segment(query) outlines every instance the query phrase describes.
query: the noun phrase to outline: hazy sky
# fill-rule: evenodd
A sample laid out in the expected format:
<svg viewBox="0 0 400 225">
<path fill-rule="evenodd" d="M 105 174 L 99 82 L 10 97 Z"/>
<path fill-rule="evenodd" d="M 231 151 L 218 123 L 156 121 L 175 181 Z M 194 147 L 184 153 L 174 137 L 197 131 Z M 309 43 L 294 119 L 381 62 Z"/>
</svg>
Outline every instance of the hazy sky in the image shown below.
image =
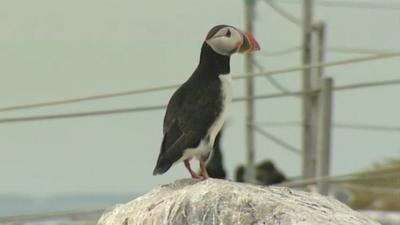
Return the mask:
<svg viewBox="0 0 400 225">
<path fill-rule="evenodd" d="M 149 87 L 183 82 L 191 73 L 197 64 L 201 44 L 208 30 L 214 25 L 223 23 L 243 27 L 243 1 L 221 0 L 202 0 L 138 1 L 116 0 L 57 1 L 51 0 L 2 0 L 0 4 L 0 107 Z M 0 193 L 23 193 L 41 195 L 57 193 L 94 192 L 143 192 L 158 184 L 189 176 L 182 165 L 177 165 L 164 175 L 155 177 L 151 175 L 159 150 L 164 110 L 130 114 L 61 120 L 7 124 L 0 124 Z M 400 11 L 391 11 L 316 7 L 316 18 L 328 23 L 328 46 L 387 49 L 400 51 Z M 333 173 L 340 174 L 362 169 L 377 161 L 400 156 L 400 142 L 399 133 L 360 131 L 336 129 L 333 136 Z M 400 126 L 399 85 L 342 92 L 335 94 L 335 121 L 342 122 L 391 125 Z M 299 45 L 301 38 L 300 28 L 286 21 L 259 1 L 257 10 L 256 35 L 263 50 L 272 51 Z M 63 113 L 150 105 L 166 103 L 171 95 L 171 91 L 166 91 L 100 101 L 23 111 L 0 113 L 0 118 L 57 113 Z M 327 75 L 334 77 L 336 85 L 399 78 L 400 58 L 325 69 Z M 244 128 L 244 103 L 236 103 L 231 105 L 223 146 L 226 166 L 232 178 L 234 166 L 245 161 Z M 296 97 L 257 101 L 257 121 L 294 121 L 300 119 L 300 101 Z M 290 176 L 298 176 L 301 172 L 300 158 L 257 134 L 257 160 L 272 158 L 282 170 Z M 300 53 L 273 58 L 256 57 L 269 70 L 299 65 Z M 270 128 L 271 132 L 300 148 L 300 128 Z M 275 76 L 288 88 L 296 91 L 300 87 L 299 72 Z M 256 88 L 258 94 L 278 92 L 264 78 L 259 77 Z M 232 61 L 232 74 L 243 72 L 243 56 L 233 56 Z M 328 52 L 327 60 L 335 60 L 361 56 L 352 54 L 334 53 Z M 235 81 L 234 96 L 244 96 L 243 81 Z M 301 14 L 299 5 L 281 5 L 297 16 Z"/>
</svg>

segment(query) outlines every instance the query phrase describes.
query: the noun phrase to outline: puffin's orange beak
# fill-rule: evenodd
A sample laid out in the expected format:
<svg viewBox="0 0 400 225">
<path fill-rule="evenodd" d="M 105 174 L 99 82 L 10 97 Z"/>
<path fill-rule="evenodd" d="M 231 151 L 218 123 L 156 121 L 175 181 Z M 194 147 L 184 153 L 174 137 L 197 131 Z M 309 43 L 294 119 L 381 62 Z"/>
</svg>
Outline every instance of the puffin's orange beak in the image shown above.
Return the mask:
<svg viewBox="0 0 400 225">
<path fill-rule="evenodd" d="M 260 47 L 258 43 L 254 37 L 250 32 L 244 32 L 242 33 L 243 37 L 243 42 L 241 46 L 239 44 L 238 52 L 241 53 L 247 53 L 256 51 L 260 50 Z"/>
</svg>

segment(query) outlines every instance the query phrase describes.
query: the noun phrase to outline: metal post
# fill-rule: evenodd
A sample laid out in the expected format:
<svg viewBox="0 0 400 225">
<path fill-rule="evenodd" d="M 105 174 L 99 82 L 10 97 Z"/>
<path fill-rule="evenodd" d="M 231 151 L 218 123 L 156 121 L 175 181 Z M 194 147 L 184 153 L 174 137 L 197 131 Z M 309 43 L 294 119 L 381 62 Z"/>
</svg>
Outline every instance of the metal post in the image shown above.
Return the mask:
<svg viewBox="0 0 400 225">
<path fill-rule="evenodd" d="M 304 94 L 302 98 L 302 139 L 303 161 L 303 165 L 302 172 L 304 178 L 309 178 L 315 176 L 315 155 L 312 151 L 311 144 L 312 146 L 311 118 L 312 120 L 311 113 L 312 96 L 309 94 Z M 302 43 L 302 64 L 307 65 L 311 64 L 312 56 L 311 46 L 312 34 L 312 8 L 313 0 L 303 0 L 303 30 L 302 34 L 303 38 Z M 311 89 L 311 69 L 304 69 L 302 76 L 302 87 L 304 92 L 309 92 Z"/>
<path fill-rule="evenodd" d="M 322 177 L 329 176 L 330 172 L 330 156 L 331 138 L 332 116 L 332 103 L 333 103 L 332 99 L 333 79 L 331 78 L 323 78 L 320 85 L 321 89 L 319 98 L 320 106 L 319 117 L 319 121 L 317 149 L 317 177 Z M 322 194 L 327 195 L 329 190 L 329 182 L 326 180 L 321 180 L 317 182 L 317 188 L 318 192 Z"/>
<path fill-rule="evenodd" d="M 317 137 L 316 146 L 315 144 L 316 152 L 316 174 L 318 177 L 325 176 L 329 176 L 329 155 L 330 157 L 329 147 L 326 147 L 324 142 L 330 137 L 330 123 L 328 128 L 326 122 L 327 116 L 327 108 L 326 104 L 331 104 L 326 101 L 326 86 L 328 81 L 323 80 L 323 67 L 317 67 L 316 70 L 316 74 L 315 78 L 316 84 L 320 87 L 320 91 L 318 96 L 314 96 L 313 100 L 316 105 L 317 113 L 316 118 L 318 119 L 315 136 Z M 325 43 L 325 23 L 320 22 L 315 25 L 316 36 L 317 40 L 316 59 L 319 63 L 324 63 Z M 327 195 L 329 190 L 328 182 L 324 181 L 317 182 L 317 187 L 318 191 L 322 194 Z"/>
<path fill-rule="evenodd" d="M 315 26 L 317 33 L 317 52 L 316 57 L 318 61 L 319 64 L 322 64 L 324 62 L 325 58 L 325 53 L 326 33 L 326 25 L 324 22 L 320 22 L 315 25 Z M 324 68 L 322 66 L 317 68 L 317 76 L 318 80 L 317 85 L 320 85 L 321 79 L 323 75 L 323 70 Z"/>
<path fill-rule="evenodd" d="M 254 101 L 252 98 L 254 95 L 254 82 L 252 77 L 246 78 L 246 96 L 248 99 L 246 102 L 246 143 L 247 149 L 246 162 L 246 166 L 245 181 L 247 182 L 254 183 L 255 179 L 254 173 L 255 149 L 255 140 L 254 131 L 252 126 L 254 123 Z M 253 21 L 255 5 L 255 0 L 245 0 L 245 30 L 248 32 L 253 32 Z M 253 55 L 248 53 L 245 57 L 245 69 L 246 73 L 252 73 L 254 69 L 253 66 Z"/>
<path fill-rule="evenodd" d="M 318 144 L 317 137 L 320 131 L 319 128 L 319 122 L 318 118 L 321 105 L 318 94 L 313 94 L 309 96 L 310 100 L 310 127 L 309 131 L 310 135 L 310 148 L 309 152 L 312 157 L 312 164 L 313 168 L 311 177 L 314 177 L 316 175 L 317 153 Z M 322 64 L 324 62 L 325 38 L 325 25 L 322 21 L 313 25 L 313 37 L 316 37 L 312 41 L 312 46 L 315 47 L 312 55 L 312 63 L 318 64 Z M 323 76 L 323 66 L 311 70 L 312 73 L 310 81 L 312 90 L 317 90 L 320 88 L 321 80 Z"/>
</svg>

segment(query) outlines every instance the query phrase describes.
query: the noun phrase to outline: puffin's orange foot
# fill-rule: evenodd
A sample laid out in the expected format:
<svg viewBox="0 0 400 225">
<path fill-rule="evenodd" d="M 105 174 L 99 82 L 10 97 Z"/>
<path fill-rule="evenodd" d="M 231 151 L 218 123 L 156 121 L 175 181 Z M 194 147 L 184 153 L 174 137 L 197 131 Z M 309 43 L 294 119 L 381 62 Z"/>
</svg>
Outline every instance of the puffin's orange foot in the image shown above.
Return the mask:
<svg viewBox="0 0 400 225">
<path fill-rule="evenodd" d="M 184 162 L 185 166 L 191 175 L 191 176 L 193 179 L 204 180 L 204 177 L 199 175 L 191 169 L 190 163 L 189 160 L 184 160 Z"/>
<path fill-rule="evenodd" d="M 202 180 L 204 180 L 208 178 L 209 178 L 209 177 L 206 167 L 206 161 L 204 160 L 200 160 L 200 169 L 201 169 L 200 173 L 203 178 Z"/>
<path fill-rule="evenodd" d="M 193 177 L 192 178 L 197 180 L 202 181 L 206 179 L 205 177 L 195 174 L 191 176 Z"/>
</svg>

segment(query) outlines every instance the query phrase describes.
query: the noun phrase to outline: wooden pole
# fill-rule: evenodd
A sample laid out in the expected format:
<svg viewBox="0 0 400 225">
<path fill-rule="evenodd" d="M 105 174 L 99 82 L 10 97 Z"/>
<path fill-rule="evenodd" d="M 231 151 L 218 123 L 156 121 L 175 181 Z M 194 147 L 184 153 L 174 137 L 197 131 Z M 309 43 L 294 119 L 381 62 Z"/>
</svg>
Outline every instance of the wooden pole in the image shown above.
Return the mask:
<svg viewBox="0 0 400 225">
<path fill-rule="evenodd" d="M 317 177 L 324 177 L 329 176 L 330 172 L 330 151 L 331 143 L 332 111 L 333 107 L 332 106 L 333 101 L 332 100 L 333 78 L 323 78 L 320 85 L 321 89 L 319 99 L 320 104 L 318 136 L 317 149 Z M 329 184 L 326 180 L 322 180 L 317 182 L 317 188 L 318 192 L 322 194 L 327 195 L 329 191 Z"/>
<path fill-rule="evenodd" d="M 304 94 L 302 98 L 302 140 L 303 162 L 303 166 L 302 170 L 303 178 L 310 178 L 315 176 L 315 155 L 312 151 L 312 143 L 311 112 L 312 96 L 309 94 Z M 312 38 L 312 8 L 313 0 L 303 0 L 303 15 L 302 38 L 302 65 L 310 65 L 312 58 L 311 44 Z M 302 88 L 305 93 L 311 91 L 311 69 L 304 69 L 302 76 Z"/>
<path fill-rule="evenodd" d="M 255 121 L 254 116 L 255 118 L 254 99 L 251 97 L 254 97 L 254 84 L 253 77 L 248 77 L 246 80 L 246 96 L 248 99 L 246 102 L 246 145 L 247 149 L 246 158 L 246 166 L 245 181 L 251 183 L 255 182 L 254 168 L 255 154 L 255 138 L 254 131 L 252 126 Z M 245 0 L 245 31 L 253 33 L 253 23 L 255 4 L 255 0 Z M 246 73 L 253 73 L 254 70 L 253 65 L 253 55 L 248 53 L 245 57 L 245 69 Z"/>
</svg>

